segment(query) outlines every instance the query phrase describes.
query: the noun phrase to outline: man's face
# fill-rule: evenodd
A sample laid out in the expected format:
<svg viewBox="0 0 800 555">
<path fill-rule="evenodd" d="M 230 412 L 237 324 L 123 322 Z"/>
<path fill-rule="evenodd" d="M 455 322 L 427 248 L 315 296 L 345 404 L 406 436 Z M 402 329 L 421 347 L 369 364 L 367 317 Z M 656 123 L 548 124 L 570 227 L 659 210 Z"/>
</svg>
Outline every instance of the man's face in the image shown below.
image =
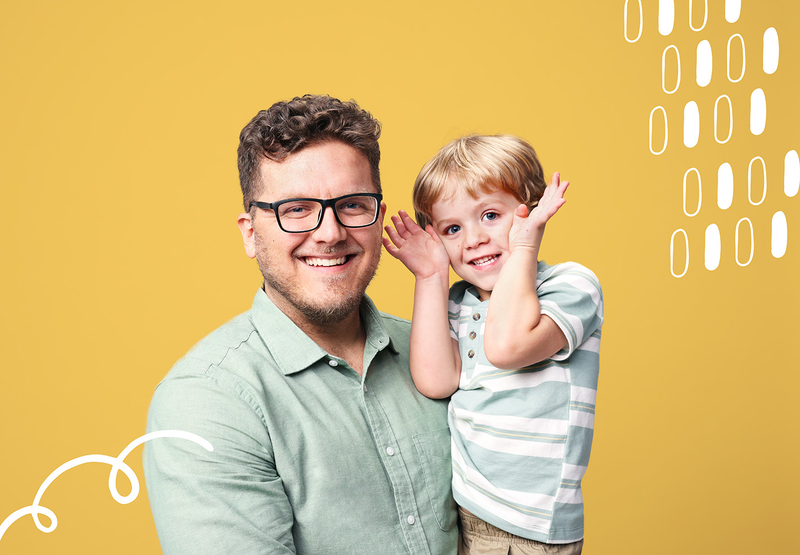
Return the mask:
<svg viewBox="0 0 800 555">
<path fill-rule="evenodd" d="M 331 208 L 326 208 L 320 227 L 313 231 L 302 233 L 286 233 L 279 228 L 274 211 L 255 208 L 238 216 L 247 256 L 257 260 L 265 281 L 265 291 L 279 308 L 291 316 L 299 316 L 312 323 L 327 324 L 340 321 L 358 308 L 365 289 L 375 273 L 380 258 L 383 215 L 386 207 L 382 202 L 376 224 L 363 228 L 345 228 L 338 223 Z M 331 141 L 308 147 L 290 156 L 281 163 L 264 160 L 261 166 L 262 189 L 255 201 L 272 202 L 292 198 L 310 198 L 329 199 L 353 193 L 376 193 L 369 164 L 365 156 L 349 145 L 338 141 Z"/>
</svg>

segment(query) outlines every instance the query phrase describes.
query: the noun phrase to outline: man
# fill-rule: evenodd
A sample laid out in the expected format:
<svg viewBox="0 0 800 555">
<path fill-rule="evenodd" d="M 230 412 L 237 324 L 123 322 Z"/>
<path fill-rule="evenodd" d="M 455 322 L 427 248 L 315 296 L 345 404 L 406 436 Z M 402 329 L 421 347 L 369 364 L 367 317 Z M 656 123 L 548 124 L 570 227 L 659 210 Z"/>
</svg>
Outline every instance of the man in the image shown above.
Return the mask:
<svg viewBox="0 0 800 555">
<path fill-rule="evenodd" d="M 378 266 L 385 204 L 381 203 L 378 142 L 380 124 L 356 105 L 324 96 L 306 96 L 262 110 L 240 133 L 239 168 L 245 211 L 237 218 L 247 255 L 257 260 L 265 281 L 249 310 L 206 337 L 176 365 L 157 388 L 150 409 L 147 431 L 182 430 L 199 435 L 213 445 L 211 453 L 189 440 L 161 438 L 146 444 L 144 459 L 147 490 L 164 554 L 432 554 L 456 553 L 455 506 L 450 493 L 450 443 L 446 420 L 446 401 L 429 400 L 414 389 L 408 367 L 409 322 L 378 312 L 364 292 Z"/>
</svg>

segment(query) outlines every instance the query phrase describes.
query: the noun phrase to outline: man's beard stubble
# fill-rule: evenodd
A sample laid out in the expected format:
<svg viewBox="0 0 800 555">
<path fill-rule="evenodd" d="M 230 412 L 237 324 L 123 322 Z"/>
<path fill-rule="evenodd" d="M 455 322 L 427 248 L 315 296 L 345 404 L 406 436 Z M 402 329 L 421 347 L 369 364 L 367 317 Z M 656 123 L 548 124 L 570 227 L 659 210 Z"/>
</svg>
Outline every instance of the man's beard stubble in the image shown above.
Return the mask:
<svg viewBox="0 0 800 555">
<path fill-rule="evenodd" d="M 304 298 L 299 285 L 279 273 L 269 271 L 269 257 L 267 253 L 267 246 L 256 238 L 257 259 L 260 269 L 265 281 L 265 288 L 269 287 L 284 299 L 309 322 L 321 326 L 326 326 L 340 322 L 349 316 L 359 308 L 367 287 L 376 273 L 379 257 L 375 262 L 373 267 L 364 272 L 353 288 L 348 289 L 341 283 L 345 280 L 346 276 L 327 277 L 327 290 L 335 296 L 335 301 L 328 304 L 315 304 L 313 299 Z M 334 247 L 326 250 L 323 254 L 336 254 L 341 250 Z"/>
</svg>

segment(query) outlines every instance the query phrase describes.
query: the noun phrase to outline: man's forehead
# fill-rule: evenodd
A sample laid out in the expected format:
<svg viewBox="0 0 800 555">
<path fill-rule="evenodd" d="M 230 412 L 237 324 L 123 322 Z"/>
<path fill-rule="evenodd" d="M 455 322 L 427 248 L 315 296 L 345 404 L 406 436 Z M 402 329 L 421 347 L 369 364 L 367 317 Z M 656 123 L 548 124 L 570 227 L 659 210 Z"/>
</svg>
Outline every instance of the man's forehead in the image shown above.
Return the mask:
<svg viewBox="0 0 800 555">
<path fill-rule="evenodd" d="M 308 197 L 317 198 L 321 195 L 334 196 L 363 192 L 368 193 L 378 192 L 373 179 L 369 162 L 363 153 L 349 144 L 339 141 L 328 141 L 308 146 L 291 154 L 281 161 L 276 161 L 263 157 L 259 165 L 259 196 L 268 195 L 278 195 L 282 199 Z M 335 194 L 329 195 L 324 191 L 335 188 Z"/>
</svg>

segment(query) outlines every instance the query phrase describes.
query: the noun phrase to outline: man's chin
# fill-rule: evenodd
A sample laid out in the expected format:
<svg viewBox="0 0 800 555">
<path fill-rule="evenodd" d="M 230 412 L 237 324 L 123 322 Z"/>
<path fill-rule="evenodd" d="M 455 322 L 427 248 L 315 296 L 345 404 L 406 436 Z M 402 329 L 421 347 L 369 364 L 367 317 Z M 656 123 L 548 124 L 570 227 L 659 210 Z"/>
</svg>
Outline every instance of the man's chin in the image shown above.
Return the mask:
<svg viewBox="0 0 800 555">
<path fill-rule="evenodd" d="M 341 322 L 358 310 L 364 295 L 365 288 L 361 290 L 348 288 L 339 283 L 330 283 L 319 291 L 308 289 L 299 290 L 294 287 L 285 287 L 283 283 L 277 282 L 267 279 L 265 285 L 268 295 L 280 304 L 290 307 L 310 323 L 325 326 Z"/>
</svg>

